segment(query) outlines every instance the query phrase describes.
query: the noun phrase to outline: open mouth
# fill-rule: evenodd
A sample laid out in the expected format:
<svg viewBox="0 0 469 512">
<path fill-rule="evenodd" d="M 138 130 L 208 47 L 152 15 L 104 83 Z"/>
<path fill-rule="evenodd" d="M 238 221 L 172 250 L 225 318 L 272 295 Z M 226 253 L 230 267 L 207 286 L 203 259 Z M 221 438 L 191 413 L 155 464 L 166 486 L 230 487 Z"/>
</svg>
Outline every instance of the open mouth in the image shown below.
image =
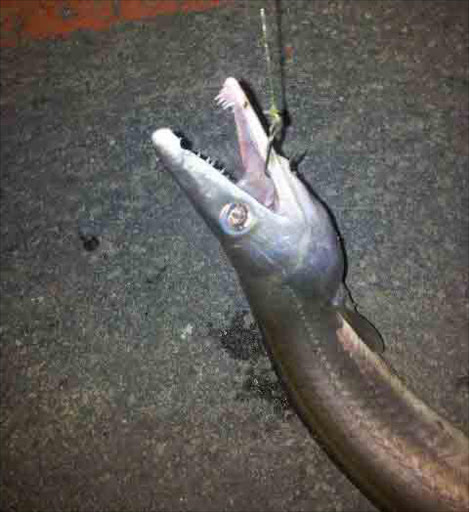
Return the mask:
<svg viewBox="0 0 469 512">
<path fill-rule="evenodd" d="M 268 139 L 263 128 L 246 95 L 235 78 L 227 78 L 219 94 L 216 98 L 217 103 L 225 110 L 231 110 L 234 115 L 242 164 L 242 168 L 237 179 L 234 173 L 226 169 L 219 161 L 215 160 L 201 152 L 193 151 L 189 142 L 181 137 L 181 148 L 192 153 L 192 155 L 201 159 L 239 188 L 247 193 L 265 207 L 273 211 L 275 210 L 276 200 L 275 186 L 266 165 L 266 159 L 268 147 Z"/>
<path fill-rule="evenodd" d="M 207 202 L 207 208 L 214 208 L 215 202 L 224 201 L 231 202 L 236 201 L 247 202 L 267 210 L 272 213 L 290 218 L 303 216 L 302 203 L 307 202 L 306 195 L 299 182 L 290 170 L 288 160 L 271 149 L 267 166 L 266 160 L 269 149 L 269 140 L 265 130 L 242 88 L 234 78 L 227 78 L 216 100 L 222 108 L 231 110 L 234 116 L 242 165 L 240 173 L 231 173 L 216 161 L 202 153 L 195 152 L 179 137 L 170 130 L 165 128 L 157 130 L 152 137 L 157 152 L 175 178 L 191 197 L 197 196 L 196 203 Z M 241 176 L 238 180 L 234 176 Z"/>
</svg>

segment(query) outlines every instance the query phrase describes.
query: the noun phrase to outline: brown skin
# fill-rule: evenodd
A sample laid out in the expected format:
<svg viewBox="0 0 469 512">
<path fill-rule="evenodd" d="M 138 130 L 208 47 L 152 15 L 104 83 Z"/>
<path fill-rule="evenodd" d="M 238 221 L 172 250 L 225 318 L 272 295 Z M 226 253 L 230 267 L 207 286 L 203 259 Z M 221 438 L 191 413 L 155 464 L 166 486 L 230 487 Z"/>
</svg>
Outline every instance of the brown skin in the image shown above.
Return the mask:
<svg viewBox="0 0 469 512">
<path fill-rule="evenodd" d="M 365 494 L 382 510 L 395 511 L 463 511 L 469 509 L 469 455 L 467 438 L 409 391 L 381 358 L 367 347 L 337 311 L 328 307 L 316 308 L 313 302 L 307 301 L 284 283 L 264 280 L 264 285 L 259 282 L 243 282 L 243 286 L 264 334 L 264 339 L 275 368 L 299 414 L 331 456 Z"/>
</svg>

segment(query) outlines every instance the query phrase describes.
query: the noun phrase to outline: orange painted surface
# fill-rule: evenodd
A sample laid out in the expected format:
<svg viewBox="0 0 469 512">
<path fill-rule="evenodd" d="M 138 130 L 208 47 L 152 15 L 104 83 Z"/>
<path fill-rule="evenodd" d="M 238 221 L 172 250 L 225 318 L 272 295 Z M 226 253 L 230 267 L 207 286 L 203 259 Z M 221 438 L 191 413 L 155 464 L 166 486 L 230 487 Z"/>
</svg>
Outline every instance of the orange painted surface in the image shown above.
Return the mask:
<svg viewBox="0 0 469 512">
<path fill-rule="evenodd" d="M 0 0 L 0 46 L 7 47 L 13 47 L 28 39 L 64 38 L 76 30 L 81 29 L 105 30 L 115 23 L 124 21 L 145 19 L 159 15 L 202 11 L 220 6 L 225 0 Z"/>
</svg>

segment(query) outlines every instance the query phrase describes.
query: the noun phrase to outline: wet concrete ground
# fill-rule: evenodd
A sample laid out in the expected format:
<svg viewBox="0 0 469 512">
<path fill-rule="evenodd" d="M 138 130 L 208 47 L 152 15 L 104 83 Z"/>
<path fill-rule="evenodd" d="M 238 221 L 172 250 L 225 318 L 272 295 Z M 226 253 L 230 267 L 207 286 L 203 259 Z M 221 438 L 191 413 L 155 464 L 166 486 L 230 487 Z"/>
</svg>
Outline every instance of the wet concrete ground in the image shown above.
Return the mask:
<svg viewBox="0 0 469 512">
<path fill-rule="evenodd" d="M 221 9 L 116 25 L 107 32 L 76 32 L 69 40 L 28 42 L 1 52 L 1 287 L 1 510 L 13 510 L 364 511 L 375 510 L 318 447 L 289 406 L 262 348 L 234 273 L 217 242 L 155 158 L 150 139 L 153 129 L 166 126 L 182 130 L 195 146 L 235 170 L 240 166 L 231 115 L 216 108 L 213 100 L 227 75 L 246 80 L 264 109 L 268 107 L 267 77 L 259 33 L 259 2 L 237 2 Z M 410 388 L 461 429 L 469 433 L 468 390 L 457 381 L 469 372 L 468 317 L 468 4 L 464 2 L 295 2 L 284 5 L 283 19 L 288 107 L 292 121 L 283 150 L 288 156 L 308 150 L 299 170 L 334 212 L 348 249 L 349 283 L 362 311 L 380 328 L 387 345 L 386 356 Z"/>
</svg>

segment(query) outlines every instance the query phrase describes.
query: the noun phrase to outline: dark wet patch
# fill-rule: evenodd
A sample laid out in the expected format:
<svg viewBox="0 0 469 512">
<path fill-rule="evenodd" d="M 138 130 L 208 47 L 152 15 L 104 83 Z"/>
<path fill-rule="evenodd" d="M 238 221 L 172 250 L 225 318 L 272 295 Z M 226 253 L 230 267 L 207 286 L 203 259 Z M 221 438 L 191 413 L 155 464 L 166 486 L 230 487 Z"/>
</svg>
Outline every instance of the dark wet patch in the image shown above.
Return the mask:
<svg viewBox="0 0 469 512">
<path fill-rule="evenodd" d="M 169 265 L 165 265 L 154 274 L 151 275 L 146 278 L 145 283 L 151 285 L 157 285 L 161 280 L 169 267 Z"/>
<path fill-rule="evenodd" d="M 234 359 L 246 361 L 248 360 L 255 361 L 262 355 L 266 355 L 264 348 L 262 344 L 262 339 L 257 326 L 253 323 L 245 324 L 249 316 L 248 310 L 235 313 L 229 329 L 215 329 L 209 325 L 209 334 L 218 338 L 223 349 Z"/>
<path fill-rule="evenodd" d="M 217 329 L 209 328 L 209 334 L 218 338 L 221 346 L 233 359 L 246 361 L 250 363 L 245 375 L 241 388 L 235 397 L 242 402 L 255 398 L 264 400 L 272 404 L 275 412 L 281 417 L 285 417 L 285 412 L 291 409 L 287 396 L 272 367 L 263 344 L 262 337 L 257 326 L 251 319 L 249 311 L 240 311 L 235 314 L 228 329 Z"/>
<path fill-rule="evenodd" d="M 278 415 L 283 416 L 285 412 L 291 409 L 288 398 L 280 382 L 272 369 L 251 367 L 247 372 L 245 381 L 243 382 L 242 391 L 235 397 L 242 401 L 247 400 L 254 397 L 259 398 L 273 404 L 274 410 Z"/>
<path fill-rule="evenodd" d="M 92 235 L 88 235 L 80 234 L 80 239 L 81 239 L 83 243 L 83 247 L 86 251 L 90 252 L 94 251 L 98 248 L 100 243 L 98 238 L 96 236 Z"/>
</svg>

